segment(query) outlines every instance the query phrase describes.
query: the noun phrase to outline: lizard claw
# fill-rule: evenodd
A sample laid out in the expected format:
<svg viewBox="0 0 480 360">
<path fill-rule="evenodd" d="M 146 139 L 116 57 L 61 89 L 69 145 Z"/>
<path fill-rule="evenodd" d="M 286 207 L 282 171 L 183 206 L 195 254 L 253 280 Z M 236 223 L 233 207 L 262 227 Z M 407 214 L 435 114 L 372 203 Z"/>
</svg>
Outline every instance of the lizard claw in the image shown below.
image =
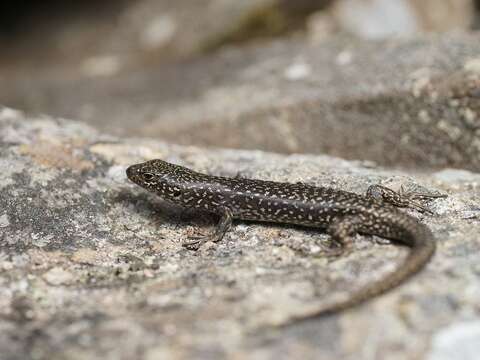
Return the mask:
<svg viewBox="0 0 480 360">
<path fill-rule="evenodd" d="M 197 251 L 203 244 L 209 241 L 209 240 L 208 236 L 192 236 L 194 237 L 190 237 L 190 239 L 183 242 L 182 246 L 189 250 Z"/>
</svg>

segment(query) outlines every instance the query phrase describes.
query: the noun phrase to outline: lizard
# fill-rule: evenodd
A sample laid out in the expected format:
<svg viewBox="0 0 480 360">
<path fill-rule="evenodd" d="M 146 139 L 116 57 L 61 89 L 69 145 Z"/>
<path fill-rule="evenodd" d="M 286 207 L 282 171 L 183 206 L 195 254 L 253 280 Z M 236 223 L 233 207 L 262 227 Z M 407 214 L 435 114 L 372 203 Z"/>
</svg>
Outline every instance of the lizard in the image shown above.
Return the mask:
<svg viewBox="0 0 480 360">
<path fill-rule="evenodd" d="M 154 159 L 127 167 L 126 173 L 129 180 L 169 202 L 187 208 L 200 210 L 219 215 L 219 220 L 212 235 L 187 241 L 183 244 L 188 248 L 195 250 L 208 241 L 219 242 L 231 227 L 234 219 L 297 225 L 325 229 L 339 249 L 345 249 L 353 240 L 354 234 L 375 235 L 409 246 L 410 250 L 403 264 L 380 280 L 361 288 L 346 299 L 310 314 L 293 317 L 292 321 L 314 318 L 338 312 L 364 302 L 369 299 L 391 290 L 419 271 L 427 264 L 434 253 L 436 247 L 433 235 L 429 228 L 410 215 L 396 208 L 405 207 L 431 212 L 418 201 L 447 197 L 445 195 L 403 191 L 403 187 L 397 192 L 382 185 L 370 185 L 365 196 L 329 187 L 321 187 L 298 183 L 286 183 L 252 179 L 213 176 L 197 172 L 181 166 L 158 159 Z"/>
</svg>

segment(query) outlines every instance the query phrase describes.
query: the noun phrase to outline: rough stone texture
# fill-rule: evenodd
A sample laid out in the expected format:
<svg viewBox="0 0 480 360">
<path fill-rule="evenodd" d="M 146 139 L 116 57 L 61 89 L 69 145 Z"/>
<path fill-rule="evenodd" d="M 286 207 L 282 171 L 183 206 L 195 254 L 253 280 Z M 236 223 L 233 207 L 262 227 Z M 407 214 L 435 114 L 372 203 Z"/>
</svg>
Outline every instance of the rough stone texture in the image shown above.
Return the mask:
<svg viewBox="0 0 480 360">
<path fill-rule="evenodd" d="M 281 152 L 326 153 L 351 159 L 368 159 L 387 165 L 422 166 L 449 166 L 480 170 L 479 114 L 480 110 L 480 49 L 479 34 L 448 35 L 370 43 L 340 38 L 318 44 L 309 43 L 300 39 L 278 41 L 268 45 L 226 49 L 218 54 L 185 63 L 173 64 L 159 68 L 148 68 L 107 78 L 57 69 L 41 73 L 35 71 L 0 75 L 0 97 L 6 104 L 25 109 L 85 120 L 110 133 L 153 136 L 179 143 L 257 149 Z"/>
<path fill-rule="evenodd" d="M 352 162 L 324 156 L 284 155 L 259 152 L 184 147 L 138 138 L 121 139 L 103 135 L 81 124 L 47 117 L 33 118 L 5 107 L 0 113 L 0 359 L 183 359 L 190 358 L 211 359 L 240 358 L 269 359 L 384 359 L 427 358 L 436 360 L 459 345 L 464 352 L 477 349 L 480 318 L 480 270 L 478 262 L 480 219 L 480 175 L 463 170 L 401 172 L 379 168 L 368 162 Z M 325 305 L 394 269 L 407 252 L 402 247 L 377 243 L 370 238 L 358 236 L 353 253 L 328 263 L 322 255 L 327 236 L 314 230 L 245 223 L 238 223 L 220 244 L 208 244 L 197 252 L 186 251 L 180 244 L 191 235 L 210 231 L 213 219 L 182 212 L 126 181 L 124 171 L 128 164 L 160 157 L 207 173 L 326 185 L 362 193 L 371 184 L 381 182 L 392 187 L 404 184 L 449 193 L 449 198 L 436 200 L 431 206 L 435 216 L 415 214 L 433 230 L 438 242 L 438 251 L 429 266 L 403 286 L 356 309 L 281 331 L 263 327 L 268 324 L 288 320 L 289 316 Z"/>
</svg>

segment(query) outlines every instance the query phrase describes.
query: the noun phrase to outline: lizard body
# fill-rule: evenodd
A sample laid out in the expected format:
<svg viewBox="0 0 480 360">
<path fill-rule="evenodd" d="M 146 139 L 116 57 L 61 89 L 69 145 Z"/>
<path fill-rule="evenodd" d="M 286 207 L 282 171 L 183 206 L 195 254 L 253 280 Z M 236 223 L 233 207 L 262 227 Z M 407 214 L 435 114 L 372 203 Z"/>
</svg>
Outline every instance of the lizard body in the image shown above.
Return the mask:
<svg viewBox="0 0 480 360">
<path fill-rule="evenodd" d="M 339 245 L 344 246 L 352 241 L 352 236 L 357 233 L 378 236 L 396 241 L 410 247 L 411 251 L 400 267 L 379 281 L 360 289 L 349 298 L 308 316 L 308 318 L 320 316 L 345 309 L 363 302 L 368 299 L 392 289 L 423 268 L 435 252 L 435 243 L 431 231 L 423 224 L 413 217 L 397 209 L 397 207 L 411 207 L 426 211 L 416 200 L 443 197 L 443 195 L 432 195 L 416 193 L 401 194 L 379 185 L 370 186 L 366 196 L 326 187 L 319 187 L 298 183 L 294 184 L 250 179 L 211 176 L 160 160 L 151 160 L 144 163 L 133 165 L 127 169 L 127 175 L 130 180 L 166 200 L 184 207 L 197 209 L 217 214 L 220 218 L 213 237 L 209 240 L 219 241 L 230 228 L 233 219 L 261 221 L 300 225 L 325 229 Z M 185 244 L 190 248 L 196 248 L 209 239 L 198 239 Z"/>
</svg>

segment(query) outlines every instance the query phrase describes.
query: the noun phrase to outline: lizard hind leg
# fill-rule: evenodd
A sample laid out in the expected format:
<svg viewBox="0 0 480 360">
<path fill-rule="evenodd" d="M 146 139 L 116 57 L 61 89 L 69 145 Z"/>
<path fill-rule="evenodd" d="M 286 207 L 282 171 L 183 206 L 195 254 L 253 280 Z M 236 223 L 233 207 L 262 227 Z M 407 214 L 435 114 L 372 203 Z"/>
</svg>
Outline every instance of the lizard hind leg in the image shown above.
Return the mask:
<svg viewBox="0 0 480 360">
<path fill-rule="evenodd" d="M 357 233 L 360 223 L 359 217 L 349 216 L 339 218 L 331 223 L 327 229 L 328 234 L 331 236 L 331 243 L 332 245 L 329 250 L 327 256 L 330 257 L 338 257 L 341 255 L 347 255 L 351 252 L 353 241 L 353 236 Z"/>
</svg>

